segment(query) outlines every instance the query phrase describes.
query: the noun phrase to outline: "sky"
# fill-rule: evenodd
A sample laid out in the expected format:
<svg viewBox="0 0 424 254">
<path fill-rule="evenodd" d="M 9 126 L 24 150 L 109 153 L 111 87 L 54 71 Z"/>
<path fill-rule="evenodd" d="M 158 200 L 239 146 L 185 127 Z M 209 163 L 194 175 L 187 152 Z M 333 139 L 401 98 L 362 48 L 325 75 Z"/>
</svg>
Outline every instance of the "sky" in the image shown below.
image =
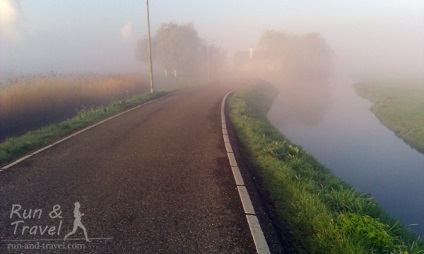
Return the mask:
<svg viewBox="0 0 424 254">
<path fill-rule="evenodd" d="M 424 1 L 420 0 L 332 0 L 242 0 L 227 1 L 223 0 L 150 0 L 150 16 L 152 35 L 163 22 L 193 23 L 199 33 L 207 42 L 215 44 L 226 50 L 229 63 L 231 62 L 234 52 L 252 47 L 257 48 L 257 43 L 261 33 L 268 28 L 298 34 L 317 32 L 323 36 L 336 55 L 338 65 L 352 73 L 361 72 L 373 72 L 378 74 L 395 73 L 406 75 L 424 75 Z M 9 72 L 22 73 L 44 73 L 55 72 L 64 73 L 87 72 L 132 72 L 145 69 L 145 65 L 135 59 L 136 41 L 146 35 L 146 1 L 130 0 L 0 0 L 0 74 Z"/>
</svg>

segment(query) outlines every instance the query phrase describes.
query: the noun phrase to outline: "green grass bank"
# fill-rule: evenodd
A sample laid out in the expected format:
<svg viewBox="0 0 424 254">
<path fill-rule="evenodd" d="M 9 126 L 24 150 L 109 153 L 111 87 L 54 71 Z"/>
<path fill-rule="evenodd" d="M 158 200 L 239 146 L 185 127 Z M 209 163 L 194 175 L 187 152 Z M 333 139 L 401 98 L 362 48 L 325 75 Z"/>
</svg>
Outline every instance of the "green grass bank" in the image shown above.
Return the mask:
<svg viewBox="0 0 424 254">
<path fill-rule="evenodd" d="M 230 117 L 239 138 L 257 169 L 263 183 L 267 189 L 281 223 L 287 224 L 295 242 L 296 249 L 301 253 L 424 253 L 424 243 L 407 228 L 398 221 L 388 216 L 372 198 L 369 194 L 360 193 L 334 175 L 315 159 L 301 148 L 289 142 L 268 121 L 266 115 L 274 98 L 278 92 L 273 86 L 262 81 L 254 81 L 251 85 L 234 93 L 229 100 Z"/>
<path fill-rule="evenodd" d="M 393 131 L 396 135 L 400 137 L 408 144 L 422 153 L 424 153 L 424 86 L 412 81 L 369 81 L 355 84 L 355 88 L 358 94 L 363 97 L 370 100 L 373 104 L 371 110 L 383 124 Z"/>
<path fill-rule="evenodd" d="M 152 94 L 147 93 L 123 100 L 117 100 L 104 106 L 100 106 L 84 107 L 78 112 L 76 116 L 67 120 L 57 123 L 49 125 L 39 129 L 27 132 L 21 136 L 8 138 L 4 142 L 0 143 L 0 165 L 3 165 L 16 159 L 34 150 L 49 144 L 58 139 L 97 122 L 103 120 L 120 112 L 138 105 L 144 103 L 171 93 L 172 92 L 157 92 Z"/>
</svg>

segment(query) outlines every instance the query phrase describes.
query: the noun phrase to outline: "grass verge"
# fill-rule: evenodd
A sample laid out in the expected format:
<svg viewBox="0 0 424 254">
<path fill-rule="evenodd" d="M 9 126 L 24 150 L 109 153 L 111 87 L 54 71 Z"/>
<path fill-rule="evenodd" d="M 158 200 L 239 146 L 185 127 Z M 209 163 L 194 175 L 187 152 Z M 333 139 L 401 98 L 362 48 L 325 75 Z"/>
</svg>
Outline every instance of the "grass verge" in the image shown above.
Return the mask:
<svg viewBox="0 0 424 254">
<path fill-rule="evenodd" d="M 424 87 L 419 85 L 412 81 L 399 81 L 395 82 L 373 81 L 355 84 L 355 89 L 359 95 L 370 100 L 373 104 L 371 110 L 383 124 L 393 131 L 396 135 L 400 137 L 408 144 L 424 154 Z"/>
<path fill-rule="evenodd" d="M 264 184 L 268 191 L 280 219 L 288 225 L 295 241 L 295 245 L 300 253 L 424 253 L 424 243 L 407 228 L 398 221 L 387 215 L 373 199 L 370 195 L 358 192 L 334 175 L 315 159 L 301 148 L 289 142 L 268 121 L 266 115 L 277 92 L 273 86 L 261 81 L 255 81 L 252 85 L 236 92 L 230 99 L 230 117 L 239 138 L 253 162 L 256 166 Z"/>
<path fill-rule="evenodd" d="M 44 146 L 70 133 L 90 125 L 125 110 L 145 102 L 161 97 L 172 92 L 157 92 L 152 94 L 147 93 L 124 100 L 117 100 L 105 106 L 88 107 L 84 107 L 78 112 L 76 116 L 67 120 L 32 131 L 30 131 L 20 136 L 6 139 L 4 142 L 0 143 L 0 165 L 3 165 L 36 149 Z"/>
</svg>

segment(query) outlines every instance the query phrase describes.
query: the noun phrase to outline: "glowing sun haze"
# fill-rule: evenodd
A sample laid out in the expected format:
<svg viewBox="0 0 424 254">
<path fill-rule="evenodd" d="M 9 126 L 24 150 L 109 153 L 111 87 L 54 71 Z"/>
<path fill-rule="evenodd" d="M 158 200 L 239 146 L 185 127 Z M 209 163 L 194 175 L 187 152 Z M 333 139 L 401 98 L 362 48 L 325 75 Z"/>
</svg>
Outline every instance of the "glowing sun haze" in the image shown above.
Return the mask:
<svg viewBox="0 0 424 254">
<path fill-rule="evenodd" d="M 373 1 L 365 0 L 345 1 L 337 0 L 319 0 L 315 1 L 299 0 L 282 1 L 272 0 L 254 0 L 234 1 L 214 0 L 169 0 L 165 1 L 150 1 L 150 9 L 152 33 L 164 22 L 193 23 L 201 37 L 227 51 L 227 56 L 231 64 L 235 50 L 244 50 L 251 46 L 256 47 L 260 34 L 268 28 L 286 32 L 301 34 L 312 32 L 320 33 L 335 52 L 340 66 L 354 73 L 374 72 L 379 74 L 394 73 L 409 75 L 423 75 L 424 71 L 424 0 L 377 0 Z M 50 1 L 28 0 L 0 0 L 0 73 L 9 72 L 28 72 L 32 73 L 56 71 L 61 72 L 117 72 L 136 71 L 146 68 L 144 64 L 136 60 L 134 52 L 137 40 L 146 35 L 146 2 L 142 0 L 58 0 Z"/>
</svg>

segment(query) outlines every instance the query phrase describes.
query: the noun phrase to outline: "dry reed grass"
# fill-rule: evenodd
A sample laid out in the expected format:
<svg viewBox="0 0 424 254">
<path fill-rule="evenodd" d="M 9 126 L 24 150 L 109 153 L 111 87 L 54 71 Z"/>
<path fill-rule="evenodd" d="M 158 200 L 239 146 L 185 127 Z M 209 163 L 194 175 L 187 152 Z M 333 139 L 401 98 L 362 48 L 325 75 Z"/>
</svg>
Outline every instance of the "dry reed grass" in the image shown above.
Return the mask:
<svg viewBox="0 0 424 254">
<path fill-rule="evenodd" d="M 108 103 L 114 99 L 123 99 L 135 94 L 147 91 L 147 87 L 140 75 L 132 74 L 108 74 L 58 75 L 53 74 L 49 75 L 23 76 L 17 78 L 13 78 L 4 86 L 0 90 L 0 141 L 11 135 L 15 135 L 34 128 L 42 126 L 46 124 L 65 119 L 74 115 L 84 106 L 99 105 Z"/>
</svg>

